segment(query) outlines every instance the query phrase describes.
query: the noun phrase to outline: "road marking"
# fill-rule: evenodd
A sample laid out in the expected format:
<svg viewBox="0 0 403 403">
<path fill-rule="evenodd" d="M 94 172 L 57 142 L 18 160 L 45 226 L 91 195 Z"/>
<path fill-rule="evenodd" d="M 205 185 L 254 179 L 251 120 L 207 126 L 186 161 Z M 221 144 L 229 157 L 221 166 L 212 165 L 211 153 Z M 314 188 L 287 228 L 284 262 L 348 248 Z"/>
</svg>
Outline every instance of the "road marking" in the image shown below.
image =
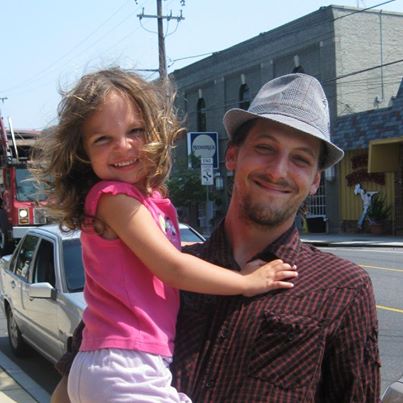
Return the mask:
<svg viewBox="0 0 403 403">
<path fill-rule="evenodd" d="M 368 265 L 359 264 L 361 267 L 371 269 L 376 269 L 386 271 L 400 272 L 403 273 L 403 269 L 383 268 L 385 267 L 370 266 Z"/>
<path fill-rule="evenodd" d="M 381 305 L 376 305 L 377 308 L 383 310 L 394 311 L 392 312 L 402 313 L 403 315 L 403 309 L 394 308 Z"/>
<path fill-rule="evenodd" d="M 378 254 L 380 253 L 384 253 L 391 254 L 389 253 L 398 254 L 403 254 L 403 250 L 400 249 L 402 248 L 392 248 L 394 247 L 384 248 L 377 247 L 375 248 L 365 247 L 361 247 L 358 249 L 355 247 L 349 247 L 351 248 L 335 246 L 331 247 L 326 247 L 318 246 L 321 250 L 332 251 L 346 251 L 350 253 L 355 253 L 370 252 Z"/>
</svg>

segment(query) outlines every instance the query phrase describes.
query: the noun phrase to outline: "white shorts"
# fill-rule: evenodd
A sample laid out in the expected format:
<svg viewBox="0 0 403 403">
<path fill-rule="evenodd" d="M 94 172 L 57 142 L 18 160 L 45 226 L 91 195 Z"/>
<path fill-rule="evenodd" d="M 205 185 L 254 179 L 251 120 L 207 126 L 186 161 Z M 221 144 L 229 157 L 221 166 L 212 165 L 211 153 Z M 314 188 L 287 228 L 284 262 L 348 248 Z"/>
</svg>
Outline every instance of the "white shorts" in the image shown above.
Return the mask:
<svg viewBox="0 0 403 403">
<path fill-rule="evenodd" d="M 172 376 L 169 370 L 170 359 L 155 355 L 138 351 L 114 349 L 104 349 L 96 351 L 79 352 L 74 359 L 68 378 L 68 393 L 72 403 L 81 403 L 124 402 L 131 403 L 135 402 L 170 403 L 184 402 L 191 403 L 190 399 L 184 394 L 178 392 L 175 388 L 171 386 Z"/>
</svg>

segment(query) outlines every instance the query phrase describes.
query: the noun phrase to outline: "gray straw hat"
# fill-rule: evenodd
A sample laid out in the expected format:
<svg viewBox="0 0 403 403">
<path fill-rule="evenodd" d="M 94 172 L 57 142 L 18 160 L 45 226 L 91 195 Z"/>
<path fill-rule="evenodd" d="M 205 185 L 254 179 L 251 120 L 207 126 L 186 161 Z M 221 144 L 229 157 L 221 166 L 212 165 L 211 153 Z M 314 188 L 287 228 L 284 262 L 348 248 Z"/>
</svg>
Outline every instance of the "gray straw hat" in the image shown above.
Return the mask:
<svg viewBox="0 0 403 403">
<path fill-rule="evenodd" d="M 298 73 L 281 76 L 266 83 L 259 91 L 247 111 L 237 108 L 231 109 L 226 112 L 223 119 L 224 126 L 230 139 L 234 133 L 243 123 L 256 118 L 265 118 L 289 126 L 321 140 L 326 144 L 328 153 L 323 165 L 324 169 L 334 165 L 343 158 L 344 152 L 330 141 L 330 122 L 327 98 L 319 81 L 312 76 Z"/>
</svg>

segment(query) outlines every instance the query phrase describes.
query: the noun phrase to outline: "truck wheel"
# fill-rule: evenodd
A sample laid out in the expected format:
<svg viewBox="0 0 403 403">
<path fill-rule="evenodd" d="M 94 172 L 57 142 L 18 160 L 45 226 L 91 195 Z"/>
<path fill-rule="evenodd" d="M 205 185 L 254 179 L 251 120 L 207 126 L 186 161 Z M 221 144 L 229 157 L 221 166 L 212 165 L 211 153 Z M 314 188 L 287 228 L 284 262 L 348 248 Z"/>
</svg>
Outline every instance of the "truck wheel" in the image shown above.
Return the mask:
<svg viewBox="0 0 403 403">
<path fill-rule="evenodd" d="M 15 320 L 12 310 L 9 305 L 6 310 L 7 323 L 8 335 L 9 342 L 12 352 L 18 357 L 22 357 L 26 355 L 27 351 L 27 346 L 25 342 L 22 337 L 21 332 Z"/>
<path fill-rule="evenodd" d="M 3 256 L 9 253 L 11 253 L 12 249 L 11 243 L 8 240 L 8 221 L 6 213 L 3 209 L 0 209 L 0 256 Z"/>
</svg>

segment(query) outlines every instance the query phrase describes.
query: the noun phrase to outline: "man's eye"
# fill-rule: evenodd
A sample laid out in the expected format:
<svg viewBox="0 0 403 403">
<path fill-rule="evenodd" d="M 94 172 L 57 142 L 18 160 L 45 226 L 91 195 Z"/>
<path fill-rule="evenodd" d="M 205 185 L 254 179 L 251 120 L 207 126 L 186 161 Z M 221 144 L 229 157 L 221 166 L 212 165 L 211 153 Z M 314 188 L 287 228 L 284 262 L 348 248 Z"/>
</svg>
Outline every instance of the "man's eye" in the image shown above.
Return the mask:
<svg viewBox="0 0 403 403">
<path fill-rule="evenodd" d="M 311 160 L 305 157 L 301 156 L 295 156 L 294 159 L 298 165 L 309 166 L 311 165 Z"/>
<path fill-rule="evenodd" d="M 261 145 L 257 145 L 256 148 L 259 152 L 274 152 L 273 147 L 270 146 L 265 144 L 259 144 Z"/>
</svg>

